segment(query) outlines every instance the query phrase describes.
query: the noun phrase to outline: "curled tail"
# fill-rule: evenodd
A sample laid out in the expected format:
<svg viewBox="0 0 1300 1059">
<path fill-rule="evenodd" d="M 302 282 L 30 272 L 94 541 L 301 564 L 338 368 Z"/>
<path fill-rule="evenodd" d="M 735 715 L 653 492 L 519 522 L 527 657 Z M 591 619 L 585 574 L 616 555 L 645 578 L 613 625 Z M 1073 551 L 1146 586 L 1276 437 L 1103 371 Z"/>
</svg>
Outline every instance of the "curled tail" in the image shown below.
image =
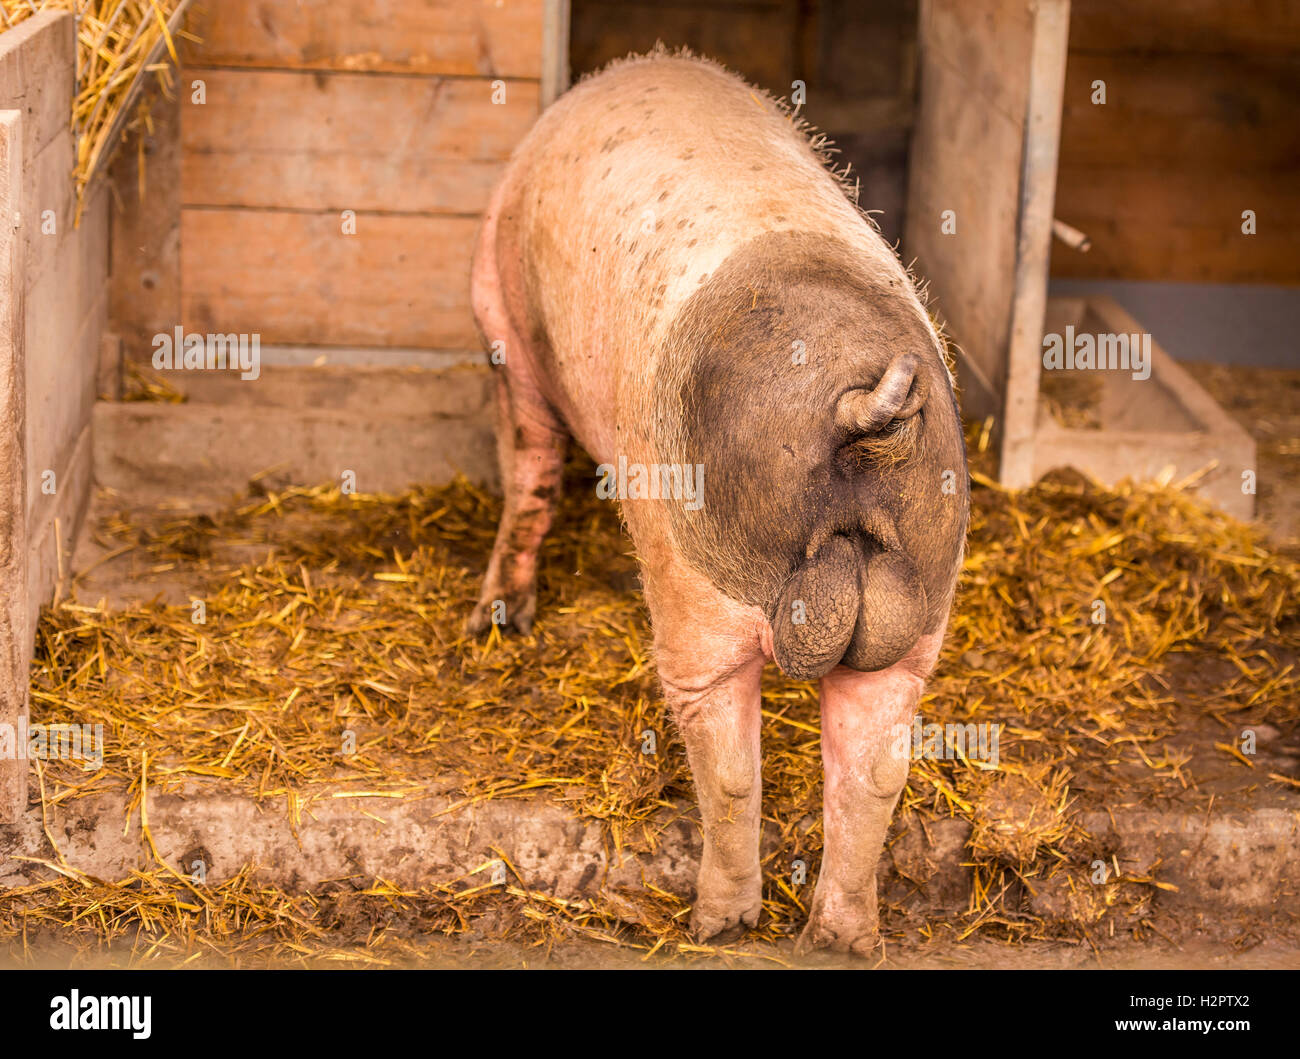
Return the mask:
<svg viewBox="0 0 1300 1059">
<path fill-rule="evenodd" d="M 779 594 L 770 615 L 776 662 L 786 674 L 797 679 L 816 679 L 840 663 L 864 672 L 885 668 L 902 658 L 920 636 L 927 611 L 924 585 L 913 562 L 897 548 L 897 534 L 888 533 L 892 547 L 863 533 L 853 531 L 831 535 L 793 571 Z M 929 393 L 919 357 L 910 351 L 896 354 L 875 386 L 848 390 L 836 402 L 834 424 L 848 453 L 860 461 L 897 462 L 912 455 L 916 432 L 900 429 L 921 410 Z"/>
<path fill-rule="evenodd" d="M 836 406 L 835 422 L 839 429 L 849 435 L 864 435 L 878 432 L 892 422 L 908 419 L 920 410 L 927 396 L 926 378 L 922 372 L 920 358 L 913 352 L 903 352 L 894 357 L 879 381 L 874 387 L 849 390 L 842 395 Z"/>
</svg>

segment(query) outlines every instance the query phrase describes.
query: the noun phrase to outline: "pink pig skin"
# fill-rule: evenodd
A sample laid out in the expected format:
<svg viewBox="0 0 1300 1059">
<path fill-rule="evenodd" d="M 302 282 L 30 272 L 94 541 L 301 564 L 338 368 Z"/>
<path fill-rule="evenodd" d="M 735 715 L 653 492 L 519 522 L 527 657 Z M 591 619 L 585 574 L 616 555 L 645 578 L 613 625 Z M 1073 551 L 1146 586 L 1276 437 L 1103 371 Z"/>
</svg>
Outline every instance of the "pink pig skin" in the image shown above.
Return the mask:
<svg viewBox="0 0 1300 1059">
<path fill-rule="evenodd" d="M 960 423 L 936 333 L 905 271 L 789 117 L 771 100 L 713 63 L 661 52 L 620 62 L 577 86 L 547 110 L 517 150 L 487 210 L 472 269 L 472 305 L 487 346 L 495 349 L 497 437 L 506 505 L 470 631 L 484 632 L 503 603 L 506 623 L 528 633 L 534 620 L 538 550 L 551 523 L 567 438 L 574 437 L 599 464 L 703 466 L 704 503 L 695 511 L 680 497 L 626 500 L 622 510 L 640 560 L 663 691 L 684 739 L 700 805 L 704 845 L 691 926 L 701 940 L 757 923 L 763 906 L 760 864 L 760 674 L 772 659 L 793 676 L 821 680 L 825 852 L 801 945 L 868 954 L 877 940 L 876 870 L 891 813 L 906 782 L 909 762 L 890 753 L 893 726 L 909 724 L 939 650 L 961 561 L 969 498 Z"/>
</svg>

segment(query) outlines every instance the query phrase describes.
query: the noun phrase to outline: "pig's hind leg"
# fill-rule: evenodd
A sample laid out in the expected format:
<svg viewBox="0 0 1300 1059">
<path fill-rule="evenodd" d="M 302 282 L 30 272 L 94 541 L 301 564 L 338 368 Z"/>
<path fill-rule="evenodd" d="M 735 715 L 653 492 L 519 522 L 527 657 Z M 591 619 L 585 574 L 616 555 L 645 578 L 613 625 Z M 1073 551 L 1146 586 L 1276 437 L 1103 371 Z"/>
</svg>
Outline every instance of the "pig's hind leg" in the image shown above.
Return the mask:
<svg viewBox="0 0 1300 1059">
<path fill-rule="evenodd" d="M 486 631 L 493 622 L 530 633 L 535 616 L 538 553 L 551 524 L 560 488 L 568 436 L 561 423 L 539 397 L 525 395 L 502 368 L 497 370 L 495 385 L 496 434 L 504 503 L 504 508 L 478 602 L 468 621 L 468 630 L 475 635 Z"/>
<path fill-rule="evenodd" d="M 551 523 L 560 488 L 568 433 L 536 384 L 531 365 L 537 359 L 507 309 L 498 253 L 498 227 L 503 189 L 498 189 L 487 213 L 472 265 L 471 299 L 476 320 L 487 347 L 504 352 L 505 360 L 494 364 L 495 426 L 504 508 L 478 602 L 466 625 L 473 635 L 486 631 L 494 622 L 530 633 L 535 615 L 538 553 Z"/>
<path fill-rule="evenodd" d="M 643 562 L 645 589 L 653 625 L 656 664 L 665 697 L 684 741 L 698 800 L 703 832 L 703 852 L 691 922 L 692 932 L 699 941 L 756 924 L 762 908 L 762 880 L 760 862 L 761 751 L 761 675 L 764 659 L 759 641 L 756 614 L 721 595 L 705 579 L 686 570 L 678 560 L 666 552 L 650 557 L 637 541 Z"/>
<path fill-rule="evenodd" d="M 937 657 L 940 636 L 924 636 L 906 658 L 884 670 L 861 673 L 839 665 L 821 680 L 822 749 L 824 773 L 823 825 L 824 851 L 810 917 L 799 943 L 799 950 L 825 948 L 867 956 L 875 949 L 878 934 L 877 869 L 892 814 L 907 781 L 911 759 L 899 731 L 909 733 L 927 676 Z"/>
</svg>

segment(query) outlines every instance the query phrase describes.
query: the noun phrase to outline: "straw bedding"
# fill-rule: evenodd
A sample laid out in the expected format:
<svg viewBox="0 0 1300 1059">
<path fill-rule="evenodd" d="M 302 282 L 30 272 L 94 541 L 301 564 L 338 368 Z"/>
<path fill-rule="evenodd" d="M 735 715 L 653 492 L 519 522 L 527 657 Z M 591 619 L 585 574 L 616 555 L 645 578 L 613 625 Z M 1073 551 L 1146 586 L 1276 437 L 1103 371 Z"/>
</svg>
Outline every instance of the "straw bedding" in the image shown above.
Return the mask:
<svg viewBox="0 0 1300 1059">
<path fill-rule="evenodd" d="M 611 849 L 653 849 L 663 809 L 691 799 L 686 761 L 655 685 L 648 625 L 631 551 L 614 507 L 593 497 L 589 464 L 572 464 L 556 528 L 544 548 L 537 628 L 530 637 L 469 639 L 462 630 L 490 549 L 500 502 L 464 481 L 393 497 L 345 495 L 330 486 L 251 496 L 216 514 L 184 518 L 121 513 L 98 528 L 101 544 L 183 578 L 206 603 L 206 624 L 194 624 L 191 606 L 64 601 L 43 616 L 33 674 L 33 718 L 104 723 L 107 755 L 98 773 L 47 761 L 39 785 L 47 804 L 121 784 L 138 796 L 197 775 L 218 778 L 293 815 L 339 787 L 415 797 L 433 777 L 453 776 L 463 799 L 548 797 L 604 825 Z M 956 937 L 1090 939 L 1105 930 L 1150 931 L 1160 864 L 1126 865 L 1103 887 L 1088 883 L 1088 864 L 1112 854 L 1077 824 L 1083 808 L 1173 804 L 1196 809 L 1299 785 L 1294 777 L 1257 770 L 1233 740 L 1242 727 L 1263 723 L 1288 731 L 1300 720 L 1300 622 L 1295 609 L 1300 563 L 1271 550 L 1258 534 L 1167 485 L 1107 490 L 1063 474 L 1022 493 L 1005 493 L 986 478 L 988 430 L 971 430 L 975 482 L 969 553 L 945 649 L 920 710 L 926 723 L 1002 723 L 999 766 L 963 758 L 915 761 L 899 813 L 920 822 L 956 817 L 970 822 L 974 885 L 968 904 L 931 923 L 904 905 L 884 910 L 887 939 L 952 931 Z M 480 872 L 413 894 L 378 879 L 353 879 L 304 896 L 264 887 L 251 869 L 222 885 L 198 888 L 166 866 L 122 880 L 91 880 L 53 855 L 50 881 L 0 895 L 0 943 L 21 959 L 52 945 L 87 958 L 238 963 L 408 963 L 445 935 L 541 947 L 578 936 L 676 959 L 734 949 L 692 945 L 684 930 L 690 895 L 643 890 L 568 902 Z M 790 883 L 791 860 L 816 864 L 821 842 L 816 689 L 769 671 L 764 683 L 764 812 L 783 837 L 767 862 L 766 917 L 745 950 L 781 960 L 779 940 L 798 931 L 812 890 Z M 356 754 L 340 753 L 343 731 L 357 732 Z M 657 754 L 642 754 L 644 731 L 658 733 Z"/>
</svg>

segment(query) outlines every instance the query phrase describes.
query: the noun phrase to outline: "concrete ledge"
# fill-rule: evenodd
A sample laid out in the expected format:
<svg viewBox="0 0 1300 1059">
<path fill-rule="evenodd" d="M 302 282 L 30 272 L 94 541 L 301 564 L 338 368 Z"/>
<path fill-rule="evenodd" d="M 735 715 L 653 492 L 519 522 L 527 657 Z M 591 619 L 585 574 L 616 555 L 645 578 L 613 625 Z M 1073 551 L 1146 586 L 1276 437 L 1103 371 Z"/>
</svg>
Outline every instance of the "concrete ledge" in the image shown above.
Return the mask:
<svg viewBox="0 0 1300 1059">
<path fill-rule="evenodd" d="M 467 804 L 453 794 L 412 792 L 395 797 L 341 796 L 342 791 L 319 792 L 293 824 L 281 799 L 260 801 L 201 780 L 174 794 L 149 793 L 148 821 L 160 854 L 174 868 L 190 876 L 201 859 L 209 883 L 220 883 L 251 864 L 261 882 L 299 893 L 342 878 L 383 878 L 407 888 L 449 882 L 503 854 L 519 870 L 524 886 L 570 899 L 605 886 L 638 887 L 646 883 L 683 895 L 692 894 L 700 850 L 698 816 L 685 804 L 664 811 L 662 835 L 655 851 L 619 858 L 607 847 L 600 821 L 577 817 L 566 805 L 546 798 L 497 799 Z M 1114 848 L 1125 872 L 1143 872 L 1159 859 L 1156 877 L 1178 887 L 1157 894 L 1162 907 L 1300 912 L 1300 817 L 1294 809 L 1267 809 L 1206 816 L 1169 812 L 1131 811 L 1090 814 L 1081 822 Z M 964 910 L 971 883 L 967 823 L 958 819 L 920 825 L 897 824 L 882 864 L 881 897 L 910 909 Z M 109 882 L 125 879 L 132 870 L 157 867 L 141 837 L 138 810 L 123 834 L 128 795 L 117 790 L 64 802 L 51 810 L 50 830 L 69 866 Z M 40 807 L 30 808 L 17 826 L 0 827 L 0 889 L 50 877 L 47 867 L 13 859 L 19 855 L 55 859 L 43 832 Z M 764 856 L 779 854 L 775 829 L 764 834 Z"/>
</svg>

